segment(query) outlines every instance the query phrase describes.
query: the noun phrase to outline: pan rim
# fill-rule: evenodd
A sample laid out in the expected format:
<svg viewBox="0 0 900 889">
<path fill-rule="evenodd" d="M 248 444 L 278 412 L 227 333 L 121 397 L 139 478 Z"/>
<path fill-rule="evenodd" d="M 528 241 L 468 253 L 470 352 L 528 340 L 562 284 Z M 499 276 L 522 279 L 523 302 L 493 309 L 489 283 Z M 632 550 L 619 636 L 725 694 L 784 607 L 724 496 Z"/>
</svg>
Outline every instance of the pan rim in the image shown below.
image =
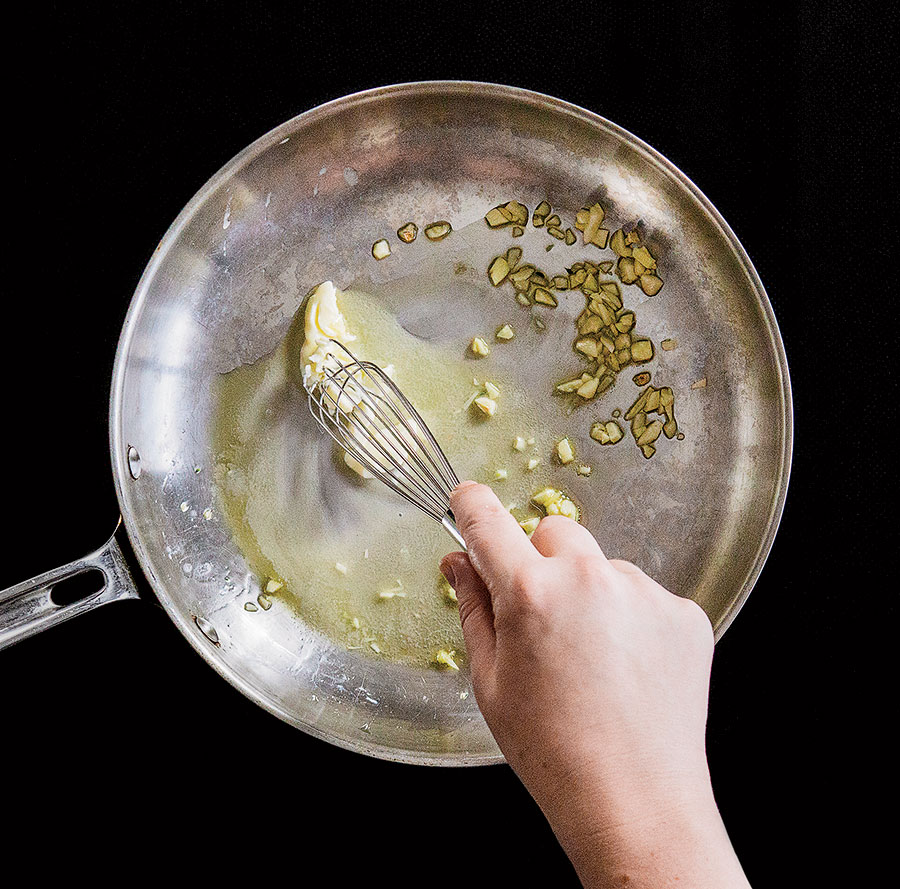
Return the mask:
<svg viewBox="0 0 900 889">
<path fill-rule="evenodd" d="M 685 188 L 728 242 L 757 297 L 776 359 L 783 435 L 783 446 L 765 533 L 742 588 L 713 630 L 718 642 L 748 599 L 770 554 L 783 514 L 790 477 L 793 446 L 793 408 L 789 369 L 782 338 L 767 292 L 747 252 L 728 223 L 697 185 L 665 156 L 631 132 L 592 111 L 541 92 L 496 83 L 462 80 L 429 80 L 398 83 L 367 89 L 332 99 L 290 118 L 257 138 L 216 171 L 190 199 L 160 239 L 133 292 L 116 348 L 109 402 L 109 442 L 115 490 L 128 540 L 159 602 L 189 643 L 214 670 L 257 705 L 306 733 L 340 747 L 391 761 L 422 765 L 461 766 L 503 763 L 503 754 L 434 753 L 409 752 L 382 745 L 341 738 L 300 719 L 260 695 L 255 688 L 199 640 L 189 624 L 175 608 L 162 582 L 154 574 L 149 554 L 133 525 L 125 489 L 127 470 L 125 452 L 129 444 L 122 436 L 121 422 L 125 369 L 135 326 L 150 285 L 182 229 L 210 194 L 254 157 L 297 128 L 350 107 L 363 105 L 390 96 L 460 93 L 476 93 L 487 98 L 513 100 L 581 120 L 586 124 L 606 130 L 640 153 Z"/>
</svg>

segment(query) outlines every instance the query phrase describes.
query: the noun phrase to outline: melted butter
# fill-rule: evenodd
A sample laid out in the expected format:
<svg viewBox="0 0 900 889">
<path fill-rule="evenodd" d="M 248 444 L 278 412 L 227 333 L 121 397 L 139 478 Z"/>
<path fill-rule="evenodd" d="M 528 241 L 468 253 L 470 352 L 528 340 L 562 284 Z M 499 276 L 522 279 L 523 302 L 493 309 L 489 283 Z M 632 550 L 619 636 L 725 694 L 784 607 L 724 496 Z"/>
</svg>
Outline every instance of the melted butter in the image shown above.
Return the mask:
<svg viewBox="0 0 900 889">
<path fill-rule="evenodd" d="M 276 594 L 296 609 L 299 617 L 343 646 L 403 663 L 433 664 L 438 651 L 454 652 L 456 661 L 466 661 L 457 608 L 442 588 L 438 563 L 455 546 L 443 528 L 375 480 L 363 480 L 344 463 L 342 453 L 312 420 L 301 384 L 305 307 L 300 307 L 285 338 L 272 353 L 249 366 L 241 366 L 220 379 L 216 436 L 216 478 L 223 510 L 238 546 L 262 582 L 275 577 L 285 585 Z M 422 414 L 461 479 L 470 478 L 490 484 L 519 520 L 539 514 L 528 502 L 533 492 L 549 484 L 554 471 L 550 456 L 556 438 L 531 399 L 517 384 L 508 364 L 466 355 L 467 339 L 434 342 L 405 330 L 380 299 L 353 289 L 337 296 L 347 329 L 356 337 L 353 352 L 382 366 L 393 365 L 394 380 Z M 489 418 L 472 404 L 475 395 L 483 394 L 485 381 L 499 387 L 497 414 Z M 517 436 L 535 440 L 521 453 L 512 447 Z M 530 458 L 542 460 L 535 469 L 526 469 Z M 506 470 L 507 478 L 495 481 L 497 469 Z M 511 345 L 492 343 L 492 350 L 510 349 Z"/>
</svg>

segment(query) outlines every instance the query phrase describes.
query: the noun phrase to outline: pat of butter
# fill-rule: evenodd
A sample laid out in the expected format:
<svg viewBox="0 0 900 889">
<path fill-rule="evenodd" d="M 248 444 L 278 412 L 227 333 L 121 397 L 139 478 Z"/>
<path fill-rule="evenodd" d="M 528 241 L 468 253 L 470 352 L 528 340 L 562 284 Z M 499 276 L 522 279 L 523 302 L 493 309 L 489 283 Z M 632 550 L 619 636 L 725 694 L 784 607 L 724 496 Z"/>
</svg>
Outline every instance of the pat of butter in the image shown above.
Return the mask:
<svg viewBox="0 0 900 889">
<path fill-rule="evenodd" d="M 325 281 L 317 287 L 308 300 L 305 317 L 305 339 L 300 353 L 304 384 L 308 386 L 314 381 L 322 379 L 328 371 L 336 369 L 339 362 L 350 361 L 331 340 L 345 344 L 356 340 L 347 327 L 347 323 L 338 305 L 338 298 L 341 294 L 330 281 Z M 330 411 L 336 406 L 348 417 L 357 407 L 363 394 L 356 378 L 347 381 L 345 377 L 340 377 L 341 386 L 332 381 L 325 382 L 323 402 Z M 343 458 L 347 467 L 364 479 L 376 478 L 365 466 L 350 454 L 345 451 Z M 384 459 L 374 446 L 367 446 L 365 436 L 357 435 L 358 443 L 376 463 L 383 463 Z M 388 451 L 398 448 L 395 439 L 385 433 L 379 437 Z M 390 364 L 386 370 L 389 375 L 394 371 Z M 350 422 L 349 431 L 354 431 L 354 424 Z"/>
<path fill-rule="evenodd" d="M 334 361 L 327 356 L 336 349 L 330 341 L 334 339 L 342 343 L 349 343 L 356 339 L 348 330 L 346 320 L 339 309 L 337 300 L 339 293 L 331 281 L 325 281 L 319 285 L 310 297 L 307 305 L 305 321 L 305 339 L 300 355 L 304 378 L 313 375 L 320 378 L 327 367 L 334 367 Z"/>
</svg>

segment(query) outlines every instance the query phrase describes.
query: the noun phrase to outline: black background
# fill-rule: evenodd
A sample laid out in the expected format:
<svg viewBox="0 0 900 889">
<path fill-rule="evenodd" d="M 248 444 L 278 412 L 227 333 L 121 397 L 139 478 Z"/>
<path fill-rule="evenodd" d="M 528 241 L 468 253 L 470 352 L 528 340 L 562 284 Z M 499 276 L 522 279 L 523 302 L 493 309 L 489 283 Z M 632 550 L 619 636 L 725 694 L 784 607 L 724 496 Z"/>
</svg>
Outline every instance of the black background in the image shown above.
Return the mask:
<svg viewBox="0 0 900 889">
<path fill-rule="evenodd" d="M 750 13 L 745 3 L 703 5 L 546 4 L 532 18 L 516 5 L 379 7 L 311 4 L 282 15 L 261 4 L 118 5 L 114 12 L 55 5 L 32 10 L 21 38 L 31 55 L 8 94 L 16 131 L 6 269 L 23 273 L 5 289 L 7 384 L 2 455 L 7 503 L 0 588 L 82 555 L 103 543 L 118 517 L 108 460 L 107 407 L 114 350 L 131 294 L 154 247 L 182 206 L 221 165 L 268 129 L 323 101 L 375 85 L 423 79 L 472 79 L 507 83 L 549 93 L 597 112 L 647 140 L 695 181 L 733 227 L 760 273 L 781 326 L 791 370 L 796 428 L 793 472 L 781 529 L 756 590 L 715 651 L 708 728 L 709 759 L 718 803 L 751 882 L 760 887 L 786 882 L 785 860 L 808 874 L 853 852 L 844 832 L 854 817 L 844 805 L 876 723 L 863 699 L 871 678 L 860 655 L 894 606 L 896 582 L 876 560 L 873 530 L 889 519 L 886 485 L 893 479 L 883 449 L 873 446 L 868 394 L 878 391 L 882 411 L 896 411 L 896 385 L 878 367 L 890 350 L 874 280 L 891 266 L 876 256 L 885 239 L 878 208 L 895 184 L 896 154 L 884 155 L 875 181 L 856 156 L 886 130 L 887 112 L 875 113 L 890 41 L 873 37 L 848 4 Z M 422 769 L 369 760 L 307 737 L 249 703 L 201 661 L 159 608 L 145 601 L 107 607 L 0 653 L 3 760 L 30 781 L 30 795 L 76 833 L 85 828 L 75 811 L 88 800 L 104 807 L 103 821 L 118 834 L 160 803 L 185 821 L 176 833 L 216 875 L 228 849 L 276 851 L 302 874 L 312 862 L 330 862 L 337 886 L 389 877 L 400 886 L 464 881 L 470 885 L 576 885 L 573 873 L 536 807 L 506 766 L 469 770 Z M 855 314 L 861 280 L 870 303 L 865 318 Z M 847 384 L 863 362 L 872 385 Z M 211 823 L 217 830 L 215 847 L 198 839 Z M 852 343 L 871 346 L 862 362 Z M 856 262 L 873 263 L 862 280 Z M 882 37 L 897 23 L 880 19 Z M 865 48 L 865 65 L 850 64 Z"/>
</svg>

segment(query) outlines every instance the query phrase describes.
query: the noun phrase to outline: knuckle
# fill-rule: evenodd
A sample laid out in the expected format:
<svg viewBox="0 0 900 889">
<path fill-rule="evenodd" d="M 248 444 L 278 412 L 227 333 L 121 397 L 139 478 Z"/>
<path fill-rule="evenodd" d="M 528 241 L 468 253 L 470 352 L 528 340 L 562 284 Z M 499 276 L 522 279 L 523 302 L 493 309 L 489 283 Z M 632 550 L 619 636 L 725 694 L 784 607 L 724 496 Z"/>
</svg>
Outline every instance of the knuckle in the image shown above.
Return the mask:
<svg viewBox="0 0 900 889">
<path fill-rule="evenodd" d="M 540 572 L 533 570 L 517 570 L 512 576 L 508 585 L 507 594 L 504 598 L 504 612 L 510 617 L 517 621 L 542 614 L 545 608 L 547 598 L 545 594 L 545 588 Z"/>
<path fill-rule="evenodd" d="M 714 640 L 712 624 L 704 609 L 692 599 L 679 597 L 682 606 L 683 620 L 698 642 L 708 642 L 711 647 Z"/>
<path fill-rule="evenodd" d="M 640 568 L 627 560 L 617 559 L 610 559 L 609 564 L 620 572 L 631 575 L 637 576 L 641 576 L 645 573 Z"/>
<path fill-rule="evenodd" d="M 564 534 L 567 526 L 571 529 L 571 519 L 560 515 L 551 515 L 542 517 L 535 533 L 552 534 Z"/>
<path fill-rule="evenodd" d="M 610 585 L 610 573 L 606 564 L 603 560 L 587 556 L 577 556 L 568 560 L 568 566 L 573 575 L 574 584 L 578 589 L 586 590 L 598 584 L 605 589 Z"/>
<path fill-rule="evenodd" d="M 699 656 L 711 658 L 714 646 L 714 635 L 711 621 L 701 606 L 692 599 L 676 595 L 672 604 L 674 613 L 673 624 L 682 643 Z"/>
</svg>

